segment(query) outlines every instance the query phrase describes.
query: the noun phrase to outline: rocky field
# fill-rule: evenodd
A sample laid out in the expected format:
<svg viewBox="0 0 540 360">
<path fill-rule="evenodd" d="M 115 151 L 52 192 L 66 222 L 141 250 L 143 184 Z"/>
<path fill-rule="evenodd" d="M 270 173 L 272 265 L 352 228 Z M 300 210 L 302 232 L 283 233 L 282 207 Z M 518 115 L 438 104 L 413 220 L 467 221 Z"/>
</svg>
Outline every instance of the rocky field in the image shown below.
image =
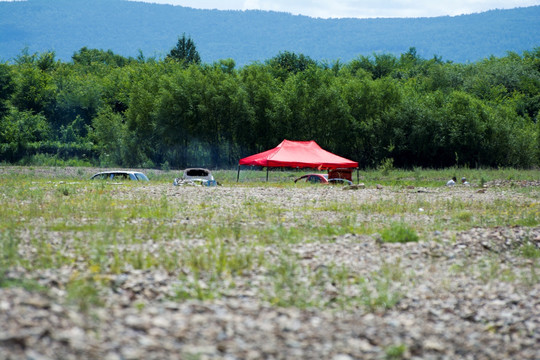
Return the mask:
<svg viewBox="0 0 540 360">
<path fill-rule="evenodd" d="M 340 187 L 227 184 L 216 188 L 176 187 L 164 182 L 145 184 L 112 184 L 77 181 L 36 180 L 28 176 L 9 181 L 3 176 L 0 185 L 0 252 L 0 359 L 404 359 L 540 359 L 540 189 L 535 182 L 490 182 L 485 187 L 425 188 L 367 184 L 366 188 L 346 190 Z"/>
</svg>

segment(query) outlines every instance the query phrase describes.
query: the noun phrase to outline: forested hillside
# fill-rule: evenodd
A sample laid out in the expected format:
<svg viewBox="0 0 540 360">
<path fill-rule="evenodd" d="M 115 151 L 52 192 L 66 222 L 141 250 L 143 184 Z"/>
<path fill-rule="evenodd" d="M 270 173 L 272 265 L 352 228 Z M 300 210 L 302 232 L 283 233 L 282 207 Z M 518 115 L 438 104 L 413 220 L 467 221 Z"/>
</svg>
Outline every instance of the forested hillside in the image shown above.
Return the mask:
<svg viewBox="0 0 540 360">
<path fill-rule="evenodd" d="M 13 60 L 27 46 L 31 52 L 54 51 L 60 60 L 69 61 L 73 53 L 84 47 L 109 50 L 126 57 L 136 57 L 142 52 L 144 56 L 160 58 L 166 54 L 183 33 L 190 35 L 197 43 L 203 62 L 209 63 L 230 57 L 240 66 L 268 59 L 283 51 L 301 53 L 319 61 L 350 61 L 358 56 L 385 53 L 398 56 L 413 46 L 423 58 L 441 57 L 444 61 L 473 62 L 491 56 L 504 56 L 507 51 L 523 52 L 540 45 L 540 6 L 488 12 L 464 16 L 408 19 L 320 19 L 266 11 L 234 11 L 198 10 L 177 6 L 153 4 L 118 0 L 29 0 L 13 2 L 0 2 L 0 61 Z"/>
<path fill-rule="evenodd" d="M 359 57 L 349 62 L 320 63 L 302 54 L 283 52 L 262 63 L 256 63 L 237 68 L 233 60 L 223 60 L 208 64 L 199 61 L 194 42 L 178 40 L 177 50 L 162 60 L 140 58 L 129 59 L 109 51 L 81 48 L 69 62 L 58 61 L 52 52 L 34 53 L 24 52 L 11 64 L 0 64 L 0 162 L 21 163 L 76 160 L 80 163 L 104 166 L 184 167 L 189 166 L 229 167 L 237 165 L 238 158 L 276 146 L 284 139 L 317 141 L 323 148 L 359 162 L 362 167 L 393 166 L 405 167 L 492 166 L 534 167 L 540 165 L 540 124 L 537 119 L 540 106 L 540 48 L 486 59 L 470 64 L 458 64 L 423 58 L 412 48 L 398 56 L 387 54 Z"/>
</svg>

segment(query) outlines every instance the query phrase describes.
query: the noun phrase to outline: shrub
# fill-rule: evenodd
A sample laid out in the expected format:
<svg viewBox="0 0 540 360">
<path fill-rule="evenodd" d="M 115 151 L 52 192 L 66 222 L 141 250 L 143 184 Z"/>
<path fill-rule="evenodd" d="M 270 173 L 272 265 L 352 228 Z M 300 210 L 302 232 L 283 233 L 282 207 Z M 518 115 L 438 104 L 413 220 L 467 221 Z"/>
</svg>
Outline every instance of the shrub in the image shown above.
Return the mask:
<svg viewBox="0 0 540 360">
<path fill-rule="evenodd" d="M 416 242 L 419 238 L 415 230 L 407 225 L 403 223 L 393 223 L 390 227 L 384 230 L 381 235 L 383 242 L 390 243 L 397 243 Z"/>
</svg>

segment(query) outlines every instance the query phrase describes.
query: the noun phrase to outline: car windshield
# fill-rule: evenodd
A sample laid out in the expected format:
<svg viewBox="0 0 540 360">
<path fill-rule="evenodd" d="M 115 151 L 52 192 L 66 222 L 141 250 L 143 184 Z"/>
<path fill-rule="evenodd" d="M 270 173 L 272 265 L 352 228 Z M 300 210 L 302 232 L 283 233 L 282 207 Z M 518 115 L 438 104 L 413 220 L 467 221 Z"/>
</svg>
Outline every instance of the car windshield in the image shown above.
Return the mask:
<svg viewBox="0 0 540 360">
<path fill-rule="evenodd" d="M 209 176 L 209 171 L 205 169 L 190 169 L 186 170 L 186 175 L 192 177 L 204 177 Z"/>
<path fill-rule="evenodd" d="M 143 181 L 149 181 L 149 180 L 145 174 L 141 173 L 134 173 L 134 174 L 138 180 Z"/>
<path fill-rule="evenodd" d="M 307 181 L 314 183 L 319 183 L 323 181 L 323 177 L 316 175 L 309 175 L 307 179 Z"/>
</svg>

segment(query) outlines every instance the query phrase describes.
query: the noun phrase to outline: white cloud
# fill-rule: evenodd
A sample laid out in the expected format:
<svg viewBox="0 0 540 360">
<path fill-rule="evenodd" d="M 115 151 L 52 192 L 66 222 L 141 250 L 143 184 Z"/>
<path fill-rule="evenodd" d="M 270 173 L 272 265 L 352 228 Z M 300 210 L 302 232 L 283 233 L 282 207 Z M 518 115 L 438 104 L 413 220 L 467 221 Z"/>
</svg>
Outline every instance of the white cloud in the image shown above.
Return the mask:
<svg viewBox="0 0 540 360">
<path fill-rule="evenodd" d="M 437 1 L 431 0 L 381 0 L 377 1 L 369 0 L 246 0 L 132 0 L 185 6 L 204 9 L 232 9 L 241 10 L 254 9 L 278 11 L 305 15 L 314 17 L 331 18 L 356 17 L 360 18 L 383 17 L 431 17 L 436 16 L 469 14 L 494 9 L 505 9 L 535 5 L 540 5 L 540 0 L 441 0 Z"/>
</svg>

